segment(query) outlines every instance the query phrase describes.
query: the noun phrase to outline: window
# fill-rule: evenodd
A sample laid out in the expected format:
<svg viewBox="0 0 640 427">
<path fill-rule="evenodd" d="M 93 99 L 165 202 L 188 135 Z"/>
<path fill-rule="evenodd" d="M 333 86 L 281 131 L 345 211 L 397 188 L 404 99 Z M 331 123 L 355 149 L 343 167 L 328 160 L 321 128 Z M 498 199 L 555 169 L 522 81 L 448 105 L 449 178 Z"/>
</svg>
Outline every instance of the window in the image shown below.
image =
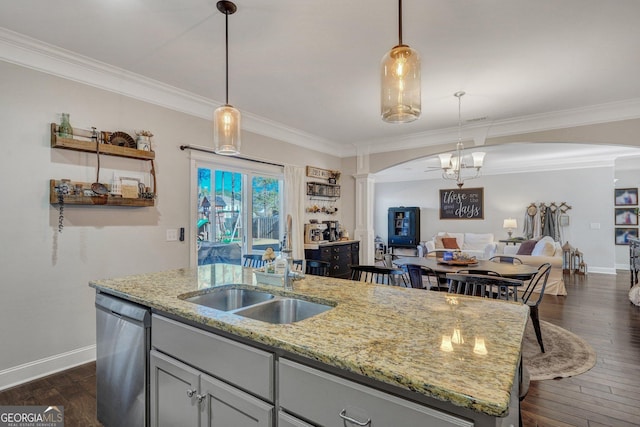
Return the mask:
<svg viewBox="0 0 640 427">
<path fill-rule="evenodd" d="M 281 212 L 282 208 L 282 191 L 283 181 L 282 168 L 268 166 L 252 169 L 237 159 L 230 159 L 223 164 L 198 160 L 194 162 L 196 195 L 194 199 L 196 214 L 195 230 L 197 235 L 197 265 L 204 265 L 220 262 L 240 264 L 244 253 L 262 253 L 268 246 L 279 252 L 283 229 Z"/>
</svg>

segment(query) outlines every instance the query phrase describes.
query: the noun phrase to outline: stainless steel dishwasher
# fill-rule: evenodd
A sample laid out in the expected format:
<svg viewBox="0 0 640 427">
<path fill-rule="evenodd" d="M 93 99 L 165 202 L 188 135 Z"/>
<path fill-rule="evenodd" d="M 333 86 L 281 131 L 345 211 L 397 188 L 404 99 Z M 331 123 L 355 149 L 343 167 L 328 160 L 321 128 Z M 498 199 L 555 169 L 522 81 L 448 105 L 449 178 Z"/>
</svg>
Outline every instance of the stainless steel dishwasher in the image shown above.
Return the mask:
<svg viewBox="0 0 640 427">
<path fill-rule="evenodd" d="M 97 293 L 95 302 L 96 310 L 96 325 L 97 351 L 96 367 L 97 419 L 106 427 L 144 427 L 149 425 L 149 407 L 148 400 L 150 333 L 150 311 L 145 307 L 105 294 Z"/>
</svg>

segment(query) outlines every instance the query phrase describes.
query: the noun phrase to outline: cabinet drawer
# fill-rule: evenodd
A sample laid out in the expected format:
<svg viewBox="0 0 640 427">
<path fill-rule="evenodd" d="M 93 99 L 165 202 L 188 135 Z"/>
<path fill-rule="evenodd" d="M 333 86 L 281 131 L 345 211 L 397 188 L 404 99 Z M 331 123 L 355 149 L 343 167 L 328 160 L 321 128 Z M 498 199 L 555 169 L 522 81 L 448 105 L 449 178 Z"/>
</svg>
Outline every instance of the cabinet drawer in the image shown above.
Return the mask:
<svg viewBox="0 0 640 427">
<path fill-rule="evenodd" d="M 310 424 L 308 424 L 284 412 L 279 411 L 278 416 L 278 427 L 315 427 Z"/>
<path fill-rule="evenodd" d="M 348 417 L 371 427 L 386 426 L 428 426 L 432 427 L 473 426 L 473 422 L 451 415 L 429 407 L 423 406 L 318 370 L 284 359 L 279 360 L 279 397 L 281 407 L 291 413 L 323 426 L 358 425 L 344 420 Z"/>
<path fill-rule="evenodd" d="M 157 349 L 214 376 L 237 386 L 247 391 L 270 401 L 274 400 L 274 388 L 273 384 L 274 374 L 274 355 L 228 339 L 154 314 L 152 320 L 152 346 Z"/>
</svg>

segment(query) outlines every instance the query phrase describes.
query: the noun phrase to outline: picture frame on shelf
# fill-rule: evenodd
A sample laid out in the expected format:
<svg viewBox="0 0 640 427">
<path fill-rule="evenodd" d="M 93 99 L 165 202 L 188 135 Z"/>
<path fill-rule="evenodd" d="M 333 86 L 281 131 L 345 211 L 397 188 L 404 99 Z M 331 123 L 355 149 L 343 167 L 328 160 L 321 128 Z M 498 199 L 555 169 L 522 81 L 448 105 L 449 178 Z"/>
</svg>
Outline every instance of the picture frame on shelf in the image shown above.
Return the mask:
<svg viewBox="0 0 640 427">
<path fill-rule="evenodd" d="M 636 226 L 638 225 L 638 219 L 637 208 L 615 208 L 615 225 Z"/>
<path fill-rule="evenodd" d="M 638 228 L 616 227 L 615 230 L 615 245 L 629 245 L 629 238 L 638 238 Z"/>
<path fill-rule="evenodd" d="M 638 187 L 634 188 L 619 188 L 614 189 L 615 206 L 634 206 L 638 205 Z"/>
</svg>

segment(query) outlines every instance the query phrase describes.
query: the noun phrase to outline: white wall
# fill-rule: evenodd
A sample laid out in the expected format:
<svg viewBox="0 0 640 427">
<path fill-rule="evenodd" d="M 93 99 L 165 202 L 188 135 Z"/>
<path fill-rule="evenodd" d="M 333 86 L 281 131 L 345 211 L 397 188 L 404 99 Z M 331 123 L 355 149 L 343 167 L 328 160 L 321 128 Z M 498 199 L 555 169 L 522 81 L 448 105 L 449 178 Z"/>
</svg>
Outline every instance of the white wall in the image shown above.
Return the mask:
<svg viewBox="0 0 640 427">
<path fill-rule="evenodd" d="M 487 176 L 466 182 L 464 188 L 484 187 L 484 220 L 439 220 L 439 189 L 456 188 L 453 182 L 440 179 L 389 183 L 377 183 L 375 187 L 375 213 L 374 222 L 376 234 L 381 236 L 386 243 L 387 235 L 387 208 L 397 206 L 421 206 L 421 240 L 427 240 L 439 231 L 464 232 L 492 232 L 497 239 L 507 238 L 507 231 L 502 228 L 504 218 L 512 217 L 517 219 L 520 230 L 514 231 L 514 236 L 520 235 L 525 209 L 531 202 L 565 202 L 573 208 L 568 212 L 571 224 L 563 230 L 563 242 L 568 241 L 582 252 L 590 271 L 613 272 L 616 264 L 616 253 L 613 234 L 613 183 L 614 167 L 598 168 Z"/>
<path fill-rule="evenodd" d="M 0 62 L 0 92 L 2 96 L 0 111 L 1 146 L 0 167 L 4 195 L 0 216 L 4 230 L 1 234 L 0 257 L 1 290 L 0 307 L 0 388 L 93 359 L 95 355 L 94 291 L 87 286 L 89 280 L 184 267 L 189 266 L 189 153 L 178 150 L 180 144 L 211 145 L 211 124 L 205 120 L 4 62 Z M 93 183 L 96 176 L 96 155 L 50 148 L 50 122 L 58 122 L 60 112 L 69 112 L 72 126 L 132 132 L 136 129 L 148 129 L 154 133 L 153 143 L 158 182 L 158 199 L 155 207 L 139 208 L 84 206 L 65 206 L 64 232 L 57 234 L 58 208 L 49 204 L 49 180 L 66 178 Z M 249 133 L 243 133 L 243 150 L 269 160 L 304 166 L 308 164 L 329 169 L 339 169 L 341 159 Z M 101 168 L 148 172 L 148 163 L 102 155 Z M 187 242 L 166 242 L 166 229 L 185 227 Z M 109 182 L 110 174 L 102 172 L 100 181 Z"/>
</svg>

